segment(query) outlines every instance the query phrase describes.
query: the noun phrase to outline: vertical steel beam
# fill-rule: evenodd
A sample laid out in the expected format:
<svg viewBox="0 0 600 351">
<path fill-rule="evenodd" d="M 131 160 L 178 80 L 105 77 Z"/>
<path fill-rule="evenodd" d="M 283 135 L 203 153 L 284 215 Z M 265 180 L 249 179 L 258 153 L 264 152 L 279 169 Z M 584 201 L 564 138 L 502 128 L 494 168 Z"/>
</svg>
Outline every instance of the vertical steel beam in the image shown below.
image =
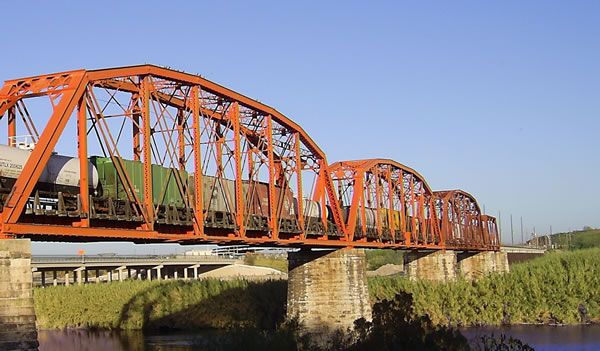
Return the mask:
<svg viewBox="0 0 600 351">
<path fill-rule="evenodd" d="M 185 122 L 184 109 L 177 109 L 177 133 L 178 155 L 178 160 L 179 170 L 185 170 L 185 139 L 184 130 Z"/>
<path fill-rule="evenodd" d="M 140 93 L 142 110 L 141 110 L 143 145 L 142 151 L 143 159 L 143 172 L 144 194 L 144 205 L 147 216 L 146 230 L 153 230 L 155 219 L 153 193 L 152 168 L 151 130 L 150 98 L 151 80 L 150 76 L 145 76 L 142 80 Z"/>
<path fill-rule="evenodd" d="M 132 113 L 132 129 L 133 151 L 133 157 L 135 161 L 141 161 L 141 147 L 140 124 L 141 114 L 139 102 L 139 93 L 132 93 L 131 103 Z"/>
<path fill-rule="evenodd" d="M 8 145 L 13 147 L 16 146 L 16 111 L 15 104 L 8 109 L 8 121 L 7 119 L 8 127 Z"/>
<path fill-rule="evenodd" d="M 353 241 L 354 239 L 356 228 L 356 221 L 359 214 L 359 208 L 360 208 L 364 193 L 363 186 L 364 188 L 364 181 L 363 177 L 362 172 L 354 172 L 353 183 L 353 195 L 352 200 L 349 211 L 347 221 L 347 229 L 350 237 L 350 241 Z M 364 235 L 364 227 L 361 223 L 361 230 Z M 362 215 L 362 210 L 360 214 Z M 364 219 L 362 221 L 364 224 Z"/>
<path fill-rule="evenodd" d="M 277 171 L 275 165 L 273 143 L 273 135 L 272 118 L 269 114 L 266 118 L 266 124 L 267 151 L 269 171 L 269 182 L 268 186 L 269 190 L 268 192 L 269 200 L 269 224 L 271 231 L 271 236 L 273 239 L 277 239 L 279 235 L 279 223 L 277 210 L 278 208 L 277 203 L 275 181 Z M 300 197 L 297 201 L 301 202 Z"/>
<path fill-rule="evenodd" d="M 400 211 L 400 226 L 402 233 L 404 237 L 408 231 L 407 228 L 406 218 L 407 210 L 404 181 L 404 173 L 401 169 L 399 174 L 400 188 L 400 198 L 401 196 L 400 202 L 401 206 Z"/>
<path fill-rule="evenodd" d="M 78 153 L 80 173 L 80 190 L 81 212 L 80 216 L 81 218 L 79 225 L 83 227 L 89 227 L 90 222 L 89 217 L 89 174 L 87 146 L 87 109 L 85 91 L 83 96 L 78 100 L 77 117 L 77 128 L 78 134 L 77 138 L 78 142 Z"/>
<path fill-rule="evenodd" d="M 395 188 L 391 176 L 392 171 L 389 168 L 386 173 L 386 180 L 388 184 L 388 204 L 389 208 L 387 212 L 388 222 L 390 233 L 392 240 L 392 242 L 396 243 L 396 230 L 393 216 L 394 216 L 394 201 Z"/>
<path fill-rule="evenodd" d="M 382 205 L 382 196 L 381 192 L 382 192 L 380 183 L 381 179 L 380 168 L 375 168 L 373 171 L 373 175 L 375 182 L 375 194 L 376 198 L 375 201 L 376 203 L 374 207 L 376 212 L 375 214 L 376 218 L 376 226 L 378 235 L 380 240 L 382 240 L 382 225 L 383 227 L 381 211 L 383 210 Z"/>
<path fill-rule="evenodd" d="M 296 169 L 297 189 L 298 215 L 297 213 L 299 227 L 302 232 L 304 238 L 304 208 L 302 176 L 302 171 L 303 169 L 301 157 L 301 150 L 300 146 L 301 144 L 300 135 L 297 131 L 294 135 L 295 143 L 295 157 Z"/>
<path fill-rule="evenodd" d="M 201 134 L 200 111 L 199 86 L 193 86 L 191 90 L 191 100 L 193 124 L 193 142 L 194 164 L 194 178 L 195 200 L 195 218 L 194 233 L 197 235 L 204 236 L 204 222 L 203 179 L 201 145 Z"/>
<path fill-rule="evenodd" d="M 239 106 L 237 102 L 235 102 L 230 106 L 231 110 L 228 115 L 233 126 L 234 140 L 234 159 L 235 173 L 236 177 L 235 182 L 236 220 L 239 237 L 245 237 L 245 228 L 244 217 L 245 219 L 244 211 L 242 162 L 241 137 L 240 121 L 241 117 L 239 113 Z"/>
</svg>

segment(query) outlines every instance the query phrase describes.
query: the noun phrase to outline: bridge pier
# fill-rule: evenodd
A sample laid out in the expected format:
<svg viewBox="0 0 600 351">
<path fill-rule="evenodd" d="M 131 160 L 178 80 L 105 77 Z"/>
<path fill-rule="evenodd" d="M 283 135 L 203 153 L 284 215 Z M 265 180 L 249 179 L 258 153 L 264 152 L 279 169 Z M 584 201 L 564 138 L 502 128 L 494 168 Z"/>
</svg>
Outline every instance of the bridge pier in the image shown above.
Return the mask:
<svg viewBox="0 0 600 351">
<path fill-rule="evenodd" d="M 456 252 L 451 250 L 442 250 L 438 251 L 430 251 L 426 252 L 420 251 L 412 251 L 404 254 L 404 264 L 406 275 L 412 280 L 420 280 L 420 279 L 436 281 L 451 281 L 456 279 L 456 271 L 457 259 Z"/>
<path fill-rule="evenodd" d="M 0 239 L 0 350 L 38 350 L 37 332 L 35 324 L 36 320 L 33 301 L 31 258 L 31 244 L 29 239 Z"/>
<path fill-rule="evenodd" d="M 470 280 L 477 279 L 480 277 L 489 273 L 496 272 L 504 273 L 509 272 L 508 256 L 506 252 L 498 252 L 489 251 L 485 252 L 466 252 L 458 254 L 457 258 L 458 264 L 457 268 L 460 276 Z"/>
<path fill-rule="evenodd" d="M 303 325 L 306 331 L 313 332 L 325 329 L 352 328 L 355 320 L 363 317 L 370 320 L 371 316 L 371 308 L 367 283 L 365 254 L 363 250 L 351 249 L 341 249 L 334 251 L 312 251 L 308 249 L 303 249 L 297 252 L 288 252 L 288 264 L 289 268 L 288 279 L 287 314 L 288 319 L 297 318 Z"/>
<path fill-rule="evenodd" d="M 410 280 L 414 280 L 451 281 L 456 280 L 459 276 L 471 280 L 476 279 L 486 274 L 494 272 L 504 273 L 509 271 L 508 259 L 506 252 L 495 252 L 491 251 L 479 252 L 458 252 L 451 250 L 422 252 L 416 251 L 409 252 L 404 255 L 405 265 L 405 271 Z"/>
</svg>

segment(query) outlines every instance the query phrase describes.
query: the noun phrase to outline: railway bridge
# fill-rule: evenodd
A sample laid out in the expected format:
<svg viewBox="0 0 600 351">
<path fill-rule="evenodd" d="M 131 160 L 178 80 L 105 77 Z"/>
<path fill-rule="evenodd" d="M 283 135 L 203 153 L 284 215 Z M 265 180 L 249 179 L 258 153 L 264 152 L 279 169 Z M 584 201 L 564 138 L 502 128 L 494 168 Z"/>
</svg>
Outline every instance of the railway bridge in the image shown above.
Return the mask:
<svg viewBox="0 0 600 351">
<path fill-rule="evenodd" d="M 140 243 L 214 244 L 293 247 L 302 249 L 289 255 L 290 264 L 288 314 L 299 317 L 309 326 L 328 324 L 344 326 L 356 318 L 370 315 L 364 263 L 364 248 L 405 250 L 415 276 L 451 280 L 453 273 L 440 276 L 440 271 L 468 274 L 506 269 L 494 217 L 483 214 L 474 197 L 463 190 L 434 191 L 419 172 L 393 160 L 375 159 L 328 163 L 325 153 L 299 125 L 275 109 L 199 76 L 151 65 L 92 70 L 79 70 L 8 80 L 0 90 L 0 135 L 7 143 L 0 146 L 0 251 L 2 255 L 3 296 L 0 305 L 3 324 L 19 325 L 24 336 L 31 332 L 35 317 L 31 301 L 29 240 L 77 242 L 106 241 L 128 241 Z"/>
</svg>

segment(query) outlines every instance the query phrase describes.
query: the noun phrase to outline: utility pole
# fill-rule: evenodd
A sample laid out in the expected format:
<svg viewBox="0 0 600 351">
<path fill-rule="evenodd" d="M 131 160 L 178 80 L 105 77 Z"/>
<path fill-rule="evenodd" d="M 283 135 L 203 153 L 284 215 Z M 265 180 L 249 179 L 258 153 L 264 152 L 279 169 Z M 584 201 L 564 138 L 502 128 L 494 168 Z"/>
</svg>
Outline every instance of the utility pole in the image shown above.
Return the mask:
<svg viewBox="0 0 600 351">
<path fill-rule="evenodd" d="M 521 215 L 520 220 L 520 224 L 521 236 L 521 240 L 524 245 L 525 243 L 524 237 L 523 224 L 523 218 Z"/>
<path fill-rule="evenodd" d="M 498 214 L 498 225 L 499 237 L 502 238 L 502 223 L 501 216 L 501 212 L 499 209 Z"/>
<path fill-rule="evenodd" d="M 510 221 L 511 237 L 511 244 L 514 245 L 514 238 L 513 221 L 513 217 L 511 213 L 510 216 Z"/>
</svg>

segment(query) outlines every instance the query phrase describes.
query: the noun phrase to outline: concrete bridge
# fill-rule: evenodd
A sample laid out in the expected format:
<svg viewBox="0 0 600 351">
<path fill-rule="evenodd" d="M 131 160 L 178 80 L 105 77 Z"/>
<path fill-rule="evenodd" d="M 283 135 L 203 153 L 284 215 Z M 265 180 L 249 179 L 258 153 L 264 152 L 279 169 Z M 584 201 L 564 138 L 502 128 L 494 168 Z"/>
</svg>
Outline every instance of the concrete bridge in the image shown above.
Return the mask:
<svg viewBox="0 0 600 351">
<path fill-rule="evenodd" d="M 103 255 L 89 256 L 33 256 L 31 262 L 34 285 L 46 286 L 50 279 L 50 284 L 55 285 L 61 284 L 68 285 L 72 283 L 81 284 L 90 282 L 113 281 L 121 281 L 127 279 L 140 279 L 153 280 L 187 278 L 198 279 L 200 274 L 219 268 L 241 262 L 240 258 L 235 258 L 213 255 L 197 256 L 187 255 L 151 255 L 107 256 Z"/>
</svg>

